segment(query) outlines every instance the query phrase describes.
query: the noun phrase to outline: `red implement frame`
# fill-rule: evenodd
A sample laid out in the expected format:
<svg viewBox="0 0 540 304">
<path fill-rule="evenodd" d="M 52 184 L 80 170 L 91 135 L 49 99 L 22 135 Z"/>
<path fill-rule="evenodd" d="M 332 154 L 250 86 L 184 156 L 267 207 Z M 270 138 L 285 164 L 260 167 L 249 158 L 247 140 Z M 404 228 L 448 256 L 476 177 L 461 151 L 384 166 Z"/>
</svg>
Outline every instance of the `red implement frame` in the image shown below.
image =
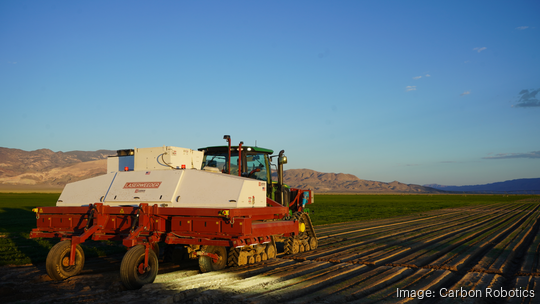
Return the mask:
<svg viewBox="0 0 540 304">
<path fill-rule="evenodd" d="M 30 238 L 49 238 L 58 237 L 64 240 L 71 240 L 70 266 L 75 264 L 75 249 L 77 245 L 84 242 L 88 239 L 97 240 L 120 240 L 129 248 L 142 243 L 146 248 L 145 267 L 148 267 L 148 250 L 151 244 L 162 241 L 168 244 L 207 245 L 231 247 L 239 247 L 267 243 L 271 241 L 273 235 L 282 235 L 286 237 L 298 234 L 298 222 L 291 220 L 280 220 L 289 214 L 289 209 L 267 198 L 267 203 L 272 207 L 223 209 L 213 208 L 181 208 L 161 207 L 144 203 L 137 206 L 111 206 L 98 203 L 80 207 L 37 207 L 37 227 L 30 232 Z"/>
</svg>

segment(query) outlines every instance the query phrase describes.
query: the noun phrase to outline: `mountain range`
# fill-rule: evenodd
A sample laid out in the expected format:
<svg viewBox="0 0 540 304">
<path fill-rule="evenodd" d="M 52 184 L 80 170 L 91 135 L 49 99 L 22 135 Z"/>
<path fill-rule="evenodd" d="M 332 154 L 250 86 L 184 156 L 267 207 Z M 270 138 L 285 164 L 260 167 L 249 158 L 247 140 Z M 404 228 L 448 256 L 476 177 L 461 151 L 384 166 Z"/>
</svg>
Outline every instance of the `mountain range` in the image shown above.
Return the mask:
<svg viewBox="0 0 540 304">
<path fill-rule="evenodd" d="M 106 157 L 112 155 L 116 155 L 116 151 L 110 150 L 86 151 L 54 152 L 48 149 L 42 149 L 30 151 L 0 147 L 0 191 L 55 191 L 60 192 L 66 184 L 72 182 L 104 174 L 106 173 Z M 539 179 L 526 179 L 525 184 L 520 184 L 520 180 L 492 184 L 473 186 L 446 186 L 434 184 L 426 185 L 405 184 L 395 181 L 388 183 L 361 179 L 351 174 L 337 173 L 323 173 L 308 169 L 290 169 L 284 171 L 284 182 L 291 187 L 311 189 L 319 193 L 445 193 L 452 191 L 466 192 L 513 193 L 520 193 L 519 190 L 536 191 L 540 194 Z M 480 186 L 490 186 L 484 189 Z"/>
<path fill-rule="evenodd" d="M 503 182 L 498 182 L 480 185 L 454 186 L 441 185 L 437 184 L 432 184 L 424 185 L 425 187 L 429 187 L 445 191 L 460 192 L 494 193 L 505 193 L 512 194 L 516 193 L 529 194 L 540 194 L 540 178 L 525 178 L 521 179 L 508 180 Z"/>
</svg>

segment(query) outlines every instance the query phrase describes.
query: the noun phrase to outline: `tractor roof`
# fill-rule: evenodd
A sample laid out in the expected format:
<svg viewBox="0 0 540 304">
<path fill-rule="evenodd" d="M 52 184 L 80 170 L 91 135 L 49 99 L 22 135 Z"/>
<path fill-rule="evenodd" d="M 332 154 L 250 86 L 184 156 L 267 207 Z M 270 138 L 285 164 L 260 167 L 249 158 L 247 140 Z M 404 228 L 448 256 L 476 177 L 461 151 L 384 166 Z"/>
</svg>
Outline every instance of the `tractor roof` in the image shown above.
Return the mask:
<svg viewBox="0 0 540 304">
<path fill-rule="evenodd" d="M 260 147 L 246 146 L 242 145 L 242 151 L 253 151 L 262 153 L 271 154 L 273 153 L 273 150 L 262 148 Z M 227 152 L 228 150 L 228 146 L 212 146 L 210 147 L 206 147 L 197 149 L 200 151 L 219 152 Z M 238 146 L 231 146 L 231 150 L 234 151 L 238 151 Z"/>
</svg>

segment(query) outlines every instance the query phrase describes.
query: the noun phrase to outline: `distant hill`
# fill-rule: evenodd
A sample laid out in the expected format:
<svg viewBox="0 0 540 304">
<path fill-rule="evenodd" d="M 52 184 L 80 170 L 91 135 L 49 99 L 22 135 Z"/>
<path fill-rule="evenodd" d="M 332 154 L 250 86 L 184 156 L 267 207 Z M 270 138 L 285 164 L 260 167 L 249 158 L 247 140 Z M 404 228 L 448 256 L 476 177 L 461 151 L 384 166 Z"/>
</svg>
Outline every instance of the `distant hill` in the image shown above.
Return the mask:
<svg viewBox="0 0 540 304">
<path fill-rule="evenodd" d="M 509 193 L 516 194 L 514 193 L 529 194 L 540 194 L 540 178 L 526 178 L 522 179 L 508 180 L 506 181 L 493 183 L 480 185 L 454 186 L 450 186 L 434 184 L 423 185 L 425 186 L 445 191 L 466 192 L 489 193 Z"/>
<path fill-rule="evenodd" d="M 0 147 L 0 190 L 61 190 L 67 183 L 88 178 L 106 173 L 106 157 L 110 155 L 115 155 L 116 151 L 109 150 L 87 151 L 54 152 L 48 149 L 41 149 L 33 151 L 28 151 Z"/>
<path fill-rule="evenodd" d="M 317 192 L 330 193 L 438 193 L 445 192 L 428 187 L 412 184 L 406 184 L 395 181 L 388 183 L 366 180 L 361 179 L 351 174 L 335 173 L 323 173 L 308 169 L 292 169 L 284 171 L 284 182 L 288 185 L 294 187 L 308 189 L 312 189 Z"/>
<path fill-rule="evenodd" d="M 35 191 L 52 190 L 61 191 L 67 183 L 101 175 L 106 173 L 106 158 L 110 155 L 115 155 L 116 151 L 109 150 L 87 151 L 54 152 L 47 149 L 43 149 L 32 151 L 26 151 L 18 149 L 0 148 L 0 190 L 7 191 Z M 442 191 L 427 187 L 416 185 L 409 185 L 397 182 L 385 183 L 360 179 L 352 174 L 334 173 L 323 173 L 307 169 L 293 169 L 284 171 L 284 182 L 291 187 L 312 189 L 317 192 L 338 193 L 438 193 Z"/>
</svg>

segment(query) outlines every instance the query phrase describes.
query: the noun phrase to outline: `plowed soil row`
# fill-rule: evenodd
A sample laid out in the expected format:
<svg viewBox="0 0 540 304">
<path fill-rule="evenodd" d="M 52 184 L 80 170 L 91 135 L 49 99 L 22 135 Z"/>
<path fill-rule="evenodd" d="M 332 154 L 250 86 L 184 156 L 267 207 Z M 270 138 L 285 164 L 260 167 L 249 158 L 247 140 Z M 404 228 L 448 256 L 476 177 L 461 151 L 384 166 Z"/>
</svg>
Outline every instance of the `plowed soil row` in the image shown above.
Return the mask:
<svg viewBox="0 0 540 304">
<path fill-rule="evenodd" d="M 441 210 L 403 217 L 373 221 L 335 224 L 316 227 L 320 246 L 315 250 L 287 256 L 281 254 L 275 259 L 252 265 L 226 269 L 222 271 L 200 274 L 196 262 L 188 261 L 179 266 L 171 263 L 160 263 L 160 272 L 155 282 L 135 291 L 124 291 L 119 281 L 118 269 L 122 256 L 88 260 L 82 274 L 61 282 L 52 282 L 47 276 L 43 265 L 0 269 L 0 297 L 9 302 L 18 301 L 22 303 L 72 303 L 76 302 L 119 303 L 355 303 L 400 303 L 411 302 L 434 303 L 462 300 L 473 303 L 535 303 L 540 301 L 540 201 L 504 204 Z"/>
</svg>

